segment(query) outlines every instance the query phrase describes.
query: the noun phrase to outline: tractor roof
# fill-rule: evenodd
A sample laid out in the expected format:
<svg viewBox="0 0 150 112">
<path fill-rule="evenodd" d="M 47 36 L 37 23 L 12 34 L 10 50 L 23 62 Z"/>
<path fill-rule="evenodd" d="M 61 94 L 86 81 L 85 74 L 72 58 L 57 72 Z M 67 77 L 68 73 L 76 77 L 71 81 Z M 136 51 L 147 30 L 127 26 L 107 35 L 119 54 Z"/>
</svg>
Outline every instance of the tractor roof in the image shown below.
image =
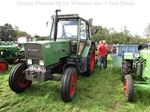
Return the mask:
<svg viewBox="0 0 150 112">
<path fill-rule="evenodd" d="M 67 18 L 65 19 L 69 18 L 67 19 L 72 18 L 70 19 L 76 18 L 80 18 L 86 21 L 88 20 L 84 19 L 77 14 L 64 14 L 62 15 L 58 15 L 58 18 L 64 19 Z M 55 15 L 52 15 L 51 18 L 54 19 L 55 17 Z"/>
</svg>

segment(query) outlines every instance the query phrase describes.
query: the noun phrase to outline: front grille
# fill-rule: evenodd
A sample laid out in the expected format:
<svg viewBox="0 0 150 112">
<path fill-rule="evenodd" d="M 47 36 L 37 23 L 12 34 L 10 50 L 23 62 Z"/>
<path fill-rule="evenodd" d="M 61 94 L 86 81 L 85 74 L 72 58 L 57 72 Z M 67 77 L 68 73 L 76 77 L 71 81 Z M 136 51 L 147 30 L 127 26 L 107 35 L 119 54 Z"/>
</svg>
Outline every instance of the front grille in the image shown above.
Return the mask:
<svg viewBox="0 0 150 112">
<path fill-rule="evenodd" d="M 27 59 L 38 59 L 43 60 L 43 55 L 41 45 L 32 43 L 28 43 L 26 44 L 25 45 L 25 55 Z"/>
<path fill-rule="evenodd" d="M 38 65 L 39 64 L 39 60 L 37 59 L 33 59 L 32 62 L 33 64 L 37 64 Z"/>
</svg>

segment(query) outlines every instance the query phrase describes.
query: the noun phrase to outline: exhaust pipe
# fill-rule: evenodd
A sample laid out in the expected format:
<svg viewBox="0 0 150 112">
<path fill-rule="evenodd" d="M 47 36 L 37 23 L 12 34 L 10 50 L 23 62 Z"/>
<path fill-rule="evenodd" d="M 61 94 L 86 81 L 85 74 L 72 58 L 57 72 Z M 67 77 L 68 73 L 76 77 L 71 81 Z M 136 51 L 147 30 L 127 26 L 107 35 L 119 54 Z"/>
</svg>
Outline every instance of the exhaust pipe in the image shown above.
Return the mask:
<svg viewBox="0 0 150 112">
<path fill-rule="evenodd" d="M 56 12 L 54 22 L 55 20 L 54 27 L 54 41 L 56 41 L 57 36 L 57 32 L 58 20 L 58 12 L 62 10 L 57 9 L 55 12 Z"/>
</svg>

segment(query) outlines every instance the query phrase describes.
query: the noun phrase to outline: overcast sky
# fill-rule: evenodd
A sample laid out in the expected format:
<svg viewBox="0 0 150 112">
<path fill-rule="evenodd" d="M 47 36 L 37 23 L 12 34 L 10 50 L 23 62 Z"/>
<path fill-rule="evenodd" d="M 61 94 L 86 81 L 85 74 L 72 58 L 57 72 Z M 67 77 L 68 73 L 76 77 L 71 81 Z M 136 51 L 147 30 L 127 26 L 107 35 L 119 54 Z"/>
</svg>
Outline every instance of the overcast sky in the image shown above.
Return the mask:
<svg viewBox="0 0 150 112">
<path fill-rule="evenodd" d="M 12 24 L 12 26 L 18 25 L 16 26 L 18 26 L 20 30 L 25 31 L 30 34 L 33 35 L 35 34 L 43 36 L 49 35 L 50 27 L 46 27 L 46 21 L 50 21 L 50 17 L 55 14 L 55 10 L 57 9 L 61 9 L 61 12 L 58 14 L 73 13 L 77 13 L 83 17 L 87 18 L 85 19 L 93 18 L 93 23 L 94 25 L 98 25 L 109 28 L 115 28 L 116 31 L 118 31 L 125 26 L 127 26 L 127 28 L 131 33 L 133 35 L 137 34 L 143 36 L 143 32 L 150 22 L 150 11 L 149 7 L 150 5 L 150 1 L 148 0 L 1 0 L 0 3 L 0 25 L 4 25 L 6 23 Z"/>
</svg>

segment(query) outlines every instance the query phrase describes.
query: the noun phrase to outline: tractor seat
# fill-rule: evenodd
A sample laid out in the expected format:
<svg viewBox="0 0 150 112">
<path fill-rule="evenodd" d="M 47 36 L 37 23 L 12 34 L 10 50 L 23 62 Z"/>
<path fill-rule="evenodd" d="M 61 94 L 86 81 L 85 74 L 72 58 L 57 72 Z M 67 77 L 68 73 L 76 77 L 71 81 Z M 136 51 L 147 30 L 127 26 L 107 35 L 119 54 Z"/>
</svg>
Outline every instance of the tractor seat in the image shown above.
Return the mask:
<svg viewBox="0 0 150 112">
<path fill-rule="evenodd" d="M 77 40 L 71 40 L 71 54 L 76 54 L 77 48 Z M 80 42 L 79 48 L 78 51 L 79 56 L 81 54 L 83 49 L 85 45 L 85 42 Z"/>
</svg>

